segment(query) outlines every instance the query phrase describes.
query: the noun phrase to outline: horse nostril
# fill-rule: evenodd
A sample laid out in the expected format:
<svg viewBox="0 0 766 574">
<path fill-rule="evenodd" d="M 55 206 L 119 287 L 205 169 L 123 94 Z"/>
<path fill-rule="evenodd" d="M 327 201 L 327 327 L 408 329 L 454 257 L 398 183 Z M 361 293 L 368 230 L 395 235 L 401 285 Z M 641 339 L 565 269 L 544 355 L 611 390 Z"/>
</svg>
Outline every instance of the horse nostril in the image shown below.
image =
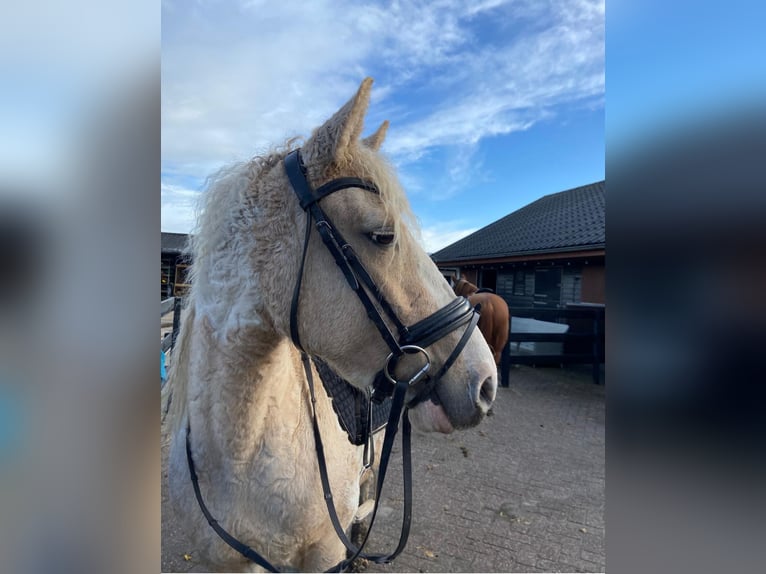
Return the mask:
<svg viewBox="0 0 766 574">
<path fill-rule="evenodd" d="M 487 377 L 481 385 L 479 389 L 477 404 L 484 410 L 488 410 L 491 406 L 495 398 L 496 390 L 496 383 L 493 377 Z"/>
</svg>

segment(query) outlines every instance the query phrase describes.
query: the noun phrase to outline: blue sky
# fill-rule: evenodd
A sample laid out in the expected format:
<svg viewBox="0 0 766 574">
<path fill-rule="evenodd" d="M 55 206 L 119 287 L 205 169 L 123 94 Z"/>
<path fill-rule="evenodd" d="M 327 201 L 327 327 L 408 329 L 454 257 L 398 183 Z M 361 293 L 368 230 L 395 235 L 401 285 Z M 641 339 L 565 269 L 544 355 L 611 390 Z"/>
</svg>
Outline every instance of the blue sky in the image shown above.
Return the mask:
<svg viewBox="0 0 766 574">
<path fill-rule="evenodd" d="M 365 125 L 370 133 L 386 118 L 392 123 L 383 150 L 394 164 L 421 225 L 425 247 L 432 252 L 547 194 L 604 179 L 604 1 L 532 1 L 344 2 L 200 1 L 193 3 L 168 0 L 162 3 L 162 231 L 188 232 L 192 229 L 195 202 L 208 174 L 225 163 L 245 159 L 295 135 L 307 135 L 352 95 L 365 75 L 374 77 L 373 98 Z"/>
<path fill-rule="evenodd" d="M 698 128 L 717 117 L 734 116 L 746 109 L 763 109 L 766 98 L 766 36 L 763 32 L 763 24 L 766 19 L 766 3 L 749 0 L 732 0 L 717 2 L 643 0 L 639 2 L 610 2 L 608 18 L 607 69 L 609 98 L 607 139 L 610 154 L 618 155 L 642 144 L 654 145 L 666 134 Z"/>
</svg>

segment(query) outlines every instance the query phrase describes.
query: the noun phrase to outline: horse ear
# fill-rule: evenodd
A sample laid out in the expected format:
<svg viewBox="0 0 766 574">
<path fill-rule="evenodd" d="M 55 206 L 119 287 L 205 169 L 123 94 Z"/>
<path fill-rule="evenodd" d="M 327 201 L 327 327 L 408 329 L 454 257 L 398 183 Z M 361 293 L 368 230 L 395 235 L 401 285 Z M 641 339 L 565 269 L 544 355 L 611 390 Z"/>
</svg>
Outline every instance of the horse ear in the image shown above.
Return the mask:
<svg viewBox="0 0 766 574">
<path fill-rule="evenodd" d="M 363 80 L 356 94 L 328 120 L 320 127 L 316 129 L 304 147 L 308 161 L 334 162 L 341 165 L 345 163 L 352 145 L 360 137 L 363 127 L 364 117 L 369 104 L 371 88 L 373 81 L 369 76 Z"/>
<path fill-rule="evenodd" d="M 385 138 L 389 125 L 389 121 L 385 120 L 377 130 L 373 134 L 362 140 L 362 143 L 375 151 L 379 150 Z"/>
</svg>

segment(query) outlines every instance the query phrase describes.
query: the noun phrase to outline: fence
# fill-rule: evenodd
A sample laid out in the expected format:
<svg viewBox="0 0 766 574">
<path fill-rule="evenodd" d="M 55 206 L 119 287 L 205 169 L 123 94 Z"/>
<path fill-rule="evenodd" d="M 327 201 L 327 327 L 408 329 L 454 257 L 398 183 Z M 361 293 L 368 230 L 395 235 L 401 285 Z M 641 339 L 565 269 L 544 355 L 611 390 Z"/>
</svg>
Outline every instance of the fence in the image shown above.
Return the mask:
<svg viewBox="0 0 766 574">
<path fill-rule="evenodd" d="M 593 380 L 597 385 L 600 381 L 600 364 L 605 361 L 605 307 L 584 307 L 561 309 L 509 308 L 511 318 L 524 318 L 564 325 L 568 327 L 565 332 L 522 332 L 510 326 L 509 341 L 502 353 L 500 369 L 502 386 L 509 387 L 510 366 L 514 364 L 542 365 L 547 364 L 592 364 Z M 560 351 L 552 353 L 538 353 L 538 343 L 560 343 Z M 531 352 L 521 349 L 521 343 L 535 343 Z M 516 352 L 512 352 L 515 344 Z"/>
<path fill-rule="evenodd" d="M 175 345 L 176 339 L 179 331 L 181 310 L 182 306 L 182 299 L 179 297 L 171 297 L 161 301 L 161 317 L 168 313 L 172 308 L 173 312 L 173 319 L 172 332 L 166 334 L 161 343 L 161 351 L 166 352 Z"/>
</svg>

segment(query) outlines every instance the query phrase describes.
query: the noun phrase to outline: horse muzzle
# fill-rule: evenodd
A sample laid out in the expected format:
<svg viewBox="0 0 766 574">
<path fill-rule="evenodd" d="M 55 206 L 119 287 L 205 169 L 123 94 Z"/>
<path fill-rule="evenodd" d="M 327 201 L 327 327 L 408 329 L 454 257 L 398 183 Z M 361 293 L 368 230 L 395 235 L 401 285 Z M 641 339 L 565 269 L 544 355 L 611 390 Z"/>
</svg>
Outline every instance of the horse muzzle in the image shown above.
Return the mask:
<svg viewBox="0 0 766 574">
<path fill-rule="evenodd" d="M 456 372 L 451 378 L 457 383 L 447 384 L 442 382 L 450 369 L 464 350 L 472 336 L 478 320 L 478 310 L 471 307 L 465 298 L 459 297 L 429 317 L 407 329 L 402 338 L 409 343 L 401 347 L 401 355 L 390 354 L 382 370 L 375 379 L 373 386 L 372 401 L 381 401 L 388 397 L 399 381 L 407 381 L 409 387 L 406 403 L 407 408 L 412 409 L 414 425 L 422 430 L 431 430 L 448 433 L 457 428 L 469 427 L 478 424 L 489 409 L 495 397 L 497 382 L 496 371 L 481 373 L 469 367 L 463 376 Z M 431 356 L 426 348 L 462 326 L 465 328 L 456 346 L 438 370 L 432 368 Z M 481 346 L 475 348 L 481 353 Z"/>
</svg>

